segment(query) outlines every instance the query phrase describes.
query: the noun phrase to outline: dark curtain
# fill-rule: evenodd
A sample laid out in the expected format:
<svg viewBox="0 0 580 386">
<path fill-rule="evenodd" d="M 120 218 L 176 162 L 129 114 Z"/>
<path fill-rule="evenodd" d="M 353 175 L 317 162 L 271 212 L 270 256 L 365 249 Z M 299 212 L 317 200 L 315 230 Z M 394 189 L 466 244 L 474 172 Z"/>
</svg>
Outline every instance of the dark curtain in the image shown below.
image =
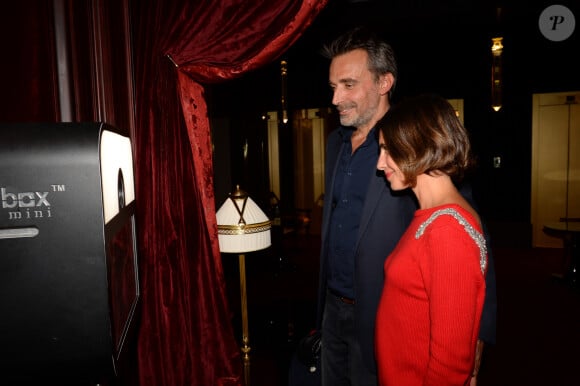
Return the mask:
<svg viewBox="0 0 580 386">
<path fill-rule="evenodd" d="M 0 122 L 4 123 L 25 122 L 54 122 L 60 119 L 58 99 L 57 67 L 56 50 L 54 42 L 53 15 L 53 6 L 52 1 L 35 1 L 34 3 L 20 2 L 14 2 L 4 3 L 0 15 L 0 42 L 4 58 L 10 58 L 0 61 Z"/>
<path fill-rule="evenodd" d="M 203 84 L 231 79 L 274 60 L 292 45 L 326 4 L 328 0 L 275 0 L 263 1 L 229 0 L 182 1 L 140 0 L 131 4 L 132 11 L 135 64 L 136 129 L 134 134 L 138 215 L 138 233 L 142 291 L 141 325 L 138 338 L 139 376 L 141 386 L 218 385 L 241 385 L 241 358 L 231 323 L 232 317 L 227 301 L 217 234 L 213 186 L 212 148 Z"/>
</svg>

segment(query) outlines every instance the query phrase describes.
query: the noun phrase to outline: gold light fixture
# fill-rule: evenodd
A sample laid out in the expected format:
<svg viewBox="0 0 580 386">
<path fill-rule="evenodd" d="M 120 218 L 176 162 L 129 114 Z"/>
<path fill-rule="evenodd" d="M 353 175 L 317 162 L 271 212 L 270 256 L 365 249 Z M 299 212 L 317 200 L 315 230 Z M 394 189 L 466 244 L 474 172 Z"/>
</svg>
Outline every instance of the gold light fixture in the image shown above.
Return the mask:
<svg viewBox="0 0 580 386">
<path fill-rule="evenodd" d="M 492 40 L 491 53 L 492 51 L 492 62 L 491 85 L 491 105 L 494 111 L 499 111 L 502 106 L 502 57 L 501 57 L 503 49 L 502 40 L 504 39 L 501 37 L 493 37 Z"/>
<path fill-rule="evenodd" d="M 250 197 L 238 185 L 235 190 L 228 198 L 216 213 L 220 251 L 224 253 L 239 253 L 239 262 L 242 324 L 242 346 L 241 350 L 243 354 L 245 386 L 249 385 L 250 358 L 249 353 L 251 349 L 249 343 L 245 263 L 245 253 L 265 249 L 271 245 L 271 222 L 266 215 Z"/>
<path fill-rule="evenodd" d="M 287 61 L 283 60 L 281 62 L 281 97 L 282 117 L 282 121 L 284 124 L 288 123 L 287 102 Z"/>
</svg>

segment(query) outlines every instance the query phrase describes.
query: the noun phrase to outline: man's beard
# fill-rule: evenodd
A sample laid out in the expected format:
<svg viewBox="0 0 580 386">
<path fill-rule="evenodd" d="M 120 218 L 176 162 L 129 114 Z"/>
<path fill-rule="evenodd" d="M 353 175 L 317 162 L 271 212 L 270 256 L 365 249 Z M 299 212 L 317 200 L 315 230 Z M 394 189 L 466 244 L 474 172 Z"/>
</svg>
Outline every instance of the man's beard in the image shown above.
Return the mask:
<svg viewBox="0 0 580 386">
<path fill-rule="evenodd" d="M 345 116 L 339 116 L 340 122 L 342 126 L 358 128 L 367 125 L 374 117 L 378 109 L 378 103 L 376 103 L 361 114 L 353 117 Z M 356 107 L 356 104 L 346 106 L 349 108 Z"/>
</svg>

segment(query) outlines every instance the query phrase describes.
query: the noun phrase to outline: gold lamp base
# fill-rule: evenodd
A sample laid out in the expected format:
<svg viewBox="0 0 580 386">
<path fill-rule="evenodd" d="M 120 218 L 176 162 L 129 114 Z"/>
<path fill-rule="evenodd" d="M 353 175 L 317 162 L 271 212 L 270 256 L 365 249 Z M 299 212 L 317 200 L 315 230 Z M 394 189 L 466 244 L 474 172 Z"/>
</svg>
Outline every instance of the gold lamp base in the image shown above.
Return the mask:
<svg viewBox="0 0 580 386">
<path fill-rule="evenodd" d="M 243 354 L 244 370 L 244 376 L 245 386 L 249 386 L 250 382 L 250 359 L 249 354 L 251 350 L 249 343 L 248 321 L 247 306 L 246 280 L 245 265 L 245 255 L 240 253 L 239 258 L 240 286 L 241 300 L 242 331 L 242 346 L 241 350 Z"/>
</svg>

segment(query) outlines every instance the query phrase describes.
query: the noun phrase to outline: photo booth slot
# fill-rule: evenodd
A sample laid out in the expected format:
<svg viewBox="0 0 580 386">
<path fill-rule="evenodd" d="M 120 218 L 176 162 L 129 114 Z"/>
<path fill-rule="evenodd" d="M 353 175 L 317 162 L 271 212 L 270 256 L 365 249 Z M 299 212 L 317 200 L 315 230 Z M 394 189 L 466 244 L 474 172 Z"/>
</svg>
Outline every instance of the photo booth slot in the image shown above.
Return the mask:
<svg viewBox="0 0 580 386">
<path fill-rule="evenodd" d="M 19 379 L 49 379 L 78 384 L 95 383 L 116 376 L 125 361 L 138 318 L 139 288 L 135 220 L 135 195 L 132 152 L 130 138 L 106 123 L 82 123 L 24 124 L 0 125 L 0 310 L 0 350 L 2 354 L 0 381 L 10 379 L 17 384 Z"/>
</svg>

